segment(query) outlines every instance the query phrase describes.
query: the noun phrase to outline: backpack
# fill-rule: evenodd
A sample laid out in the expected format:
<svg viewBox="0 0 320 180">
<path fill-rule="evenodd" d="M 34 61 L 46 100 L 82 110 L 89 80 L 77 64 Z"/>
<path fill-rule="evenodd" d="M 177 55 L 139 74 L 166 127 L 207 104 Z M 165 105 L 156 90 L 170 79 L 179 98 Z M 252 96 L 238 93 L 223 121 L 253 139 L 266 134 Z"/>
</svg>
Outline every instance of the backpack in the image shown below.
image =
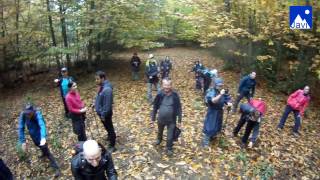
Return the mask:
<svg viewBox="0 0 320 180">
<path fill-rule="evenodd" d="M 155 62 L 150 62 L 148 67 L 147 72 L 148 76 L 156 76 L 158 73 L 158 68 Z"/>
<path fill-rule="evenodd" d="M 71 153 L 73 157 L 80 153 L 81 152 L 83 152 L 83 147 L 84 141 L 80 141 L 74 145 L 73 146 L 72 152 Z"/>
</svg>

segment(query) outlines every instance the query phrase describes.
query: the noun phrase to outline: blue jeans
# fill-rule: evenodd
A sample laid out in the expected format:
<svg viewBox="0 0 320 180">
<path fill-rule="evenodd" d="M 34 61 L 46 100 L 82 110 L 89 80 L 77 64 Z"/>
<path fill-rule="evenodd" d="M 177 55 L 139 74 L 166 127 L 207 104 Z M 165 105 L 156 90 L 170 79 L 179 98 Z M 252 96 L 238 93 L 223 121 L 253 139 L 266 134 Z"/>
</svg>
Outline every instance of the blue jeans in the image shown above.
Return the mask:
<svg viewBox="0 0 320 180">
<path fill-rule="evenodd" d="M 149 102 L 152 102 L 152 85 L 154 85 L 156 87 L 157 91 L 157 93 L 159 93 L 161 89 L 160 88 L 160 83 L 159 82 L 157 83 L 147 83 L 147 97 Z"/>
<path fill-rule="evenodd" d="M 301 122 L 301 118 L 300 114 L 298 110 L 294 110 L 291 106 L 287 105 L 281 119 L 280 120 L 278 127 L 282 129 L 284 126 L 289 114 L 292 112 L 294 113 L 295 123 L 294 128 L 293 126 L 293 131 L 297 133 L 298 133 L 299 127 L 300 129 Z"/>
</svg>

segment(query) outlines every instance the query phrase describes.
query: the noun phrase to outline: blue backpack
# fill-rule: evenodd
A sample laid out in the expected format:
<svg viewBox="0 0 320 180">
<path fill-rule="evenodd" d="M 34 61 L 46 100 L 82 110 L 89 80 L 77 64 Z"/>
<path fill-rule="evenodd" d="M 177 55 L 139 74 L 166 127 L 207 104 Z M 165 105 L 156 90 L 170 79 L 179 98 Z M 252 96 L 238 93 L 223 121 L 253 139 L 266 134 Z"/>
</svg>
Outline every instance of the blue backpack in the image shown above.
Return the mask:
<svg viewBox="0 0 320 180">
<path fill-rule="evenodd" d="M 148 67 L 147 72 L 148 76 L 156 76 L 158 73 L 158 68 L 155 62 L 150 62 Z"/>
</svg>

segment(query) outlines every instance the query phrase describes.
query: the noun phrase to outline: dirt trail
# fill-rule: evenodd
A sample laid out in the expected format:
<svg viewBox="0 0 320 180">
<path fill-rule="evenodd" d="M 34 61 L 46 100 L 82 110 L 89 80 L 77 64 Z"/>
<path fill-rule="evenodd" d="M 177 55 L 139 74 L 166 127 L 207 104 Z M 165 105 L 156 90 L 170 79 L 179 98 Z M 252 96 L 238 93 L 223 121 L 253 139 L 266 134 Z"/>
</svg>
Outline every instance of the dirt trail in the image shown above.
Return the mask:
<svg viewBox="0 0 320 180">
<path fill-rule="evenodd" d="M 235 179 L 241 177 L 245 179 L 252 176 L 259 177 L 273 172 L 276 179 L 292 177 L 299 179 L 303 178 L 314 179 L 320 178 L 320 154 L 319 143 L 316 139 L 319 134 L 319 126 L 314 112 L 310 111 L 308 118 L 304 119 L 301 139 L 295 139 L 291 134 L 290 127 L 293 123 L 290 117 L 283 132 L 279 133 L 274 130 L 284 107 L 286 97 L 273 94 L 258 87 L 256 96 L 265 98 L 269 106 L 267 115 L 261 129 L 260 139 L 256 147 L 251 150 L 244 151 L 239 148 L 239 139 L 231 136 L 232 128 L 236 125 L 239 115 L 229 116 L 225 132 L 214 141 L 211 148 L 207 150 L 203 150 L 200 145 L 201 141 L 203 121 L 206 109 L 202 102 L 202 96 L 194 91 L 194 79 L 193 74 L 189 72 L 194 60 L 200 57 L 206 66 L 213 67 L 221 70 L 223 62 L 211 56 L 209 51 L 184 48 L 174 48 L 170 49 L 161 49 L 153 52 L 157 58 L 167 55 L 173 58 L 173 71 L 172 75 L 174 87 L 180 94 L 183 106 L 183 134 L 181 139 L 175 143 L 173 158 L 165 155 L 165 140 L 159 148 L 153 146 L 156 136 L 157 128 L 151 129 L 149 125 L 151 107 L 146 100 L 146 85 L 141 71 L 142 80 L 135 82 L 131 80 L 131 74 L 128 62 L 132 54 L 131 52 L 114 55 L 115 60 L 109 62 L 106 69 L 107 75 L 114 87 L 114 116 L 113 120 L 117 135 L 117 145 L 118 151 L 114 153 L 113 157 L 120 179 Z M 62 179 L 71 179 L 70 162 L 70 146 L 76 142 L 76 136 L 72 133 L 71 122 L 66 120 L 62 117 L 63 109 L 58 89 L 50 85 L 39 90 L 29 90 L 26 94 L 24 90 L 4 99 L 0 104 L 3 110 L 0 129 L 1 135 L 0 151 L 2 157 L 7 163 L 18 179 L 29 178 L 39 179 L 53 176 L 47 162 L 42 162 L 36 155 L 40 153 L 31 142 L 29 137 L 29 145 L 31 165 L 25 162 L 19 163 L 15 151 L 17 136 L 16 132 L 18 112 L 21 106 L 21 100 L 28 94 L 36 97 L 36 101 L 42 109 L 46 120 L 48 131 L 48 141 L 54 154 L 58 158 L 63 170 Z M 96 121 L 91 113 L 87 113 L 87 135 L 96 139 L 106 145 L 106 133 L 101 123 Z M 95 95 L 95 87 L 93 75 L 84 75 L 78 82 L 80 94 L 88 105 Z M 232 94 L 235 94 L 240 76 L 232 72 L 219 72 Z M 138 54 L 145 61 L 147 54 L 142 52 Z"/>
</svg>

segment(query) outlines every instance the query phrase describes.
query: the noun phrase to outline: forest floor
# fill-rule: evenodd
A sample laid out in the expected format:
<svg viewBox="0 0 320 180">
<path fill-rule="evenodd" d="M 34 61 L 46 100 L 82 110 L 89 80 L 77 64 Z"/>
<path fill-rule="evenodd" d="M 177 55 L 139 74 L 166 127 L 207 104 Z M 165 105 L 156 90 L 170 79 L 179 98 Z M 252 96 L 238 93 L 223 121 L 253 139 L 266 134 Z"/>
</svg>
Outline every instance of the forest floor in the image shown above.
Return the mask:
<svg viewBox="0 0 320 180">
<path fill-rule="evenodd" d="M 240 137 L 232 137 L 232 131 L 241 115 L 237 114 L 231 115 L 224 122 L 227 128 L 212 143 L 211 149 L 202 149 L 201 144 L 203 122 L 206 110 L 201 94 L 196 92 L 194 88 L 194 75 L 190 71 L 195 59 L 200 58 L 206 66 L 219 69 L 219 74 L 230 89 L 231 94 L 235 96 L 240 76 L 232 71 L 221 71 L 223 62 L 212 56 L 209 51 L 189 48 L 172 48 L 170 49 L 158 49 L 153 52 L 157 58 L 163 58 L 167 55 L 173 58 L 173 70 L 172 75 L 174 88 L 180 93 L 183 107 L 183 131 L 182 136 L 174 146 L 174 156 L 168 157 L 165 152 L 165 140 L 158 148 L 153 145 L 156 139 L 157 128 L 149 128 L 151 106 L 146 101 L 146 86 L 142 72 L 140 81 L 132 81 L 129 63 L 132 52 L 113 54 L 114 59 L 107 62 L 106 68 L 101 69 L 107 72 L 108 78 L 114 86 L 114 110 L 113 121 L 117 135 L 117 151 L 113 153 L 113 159 L 120 179 L 173 179 L 177 180 L 196 179 L 263 179 L 272 175 L 274 179 L 320 179 L 320 165 L 319 116 L 315 115 L 318 109 L 314 108 L 308 111 L 308 116 L 302 121 L 301 137 L 295 138 L 292 134 L 293 117 L 290 116 L 283 131 L 281 132 L 276 131 L 276 126 L 283 111 L 287 96 L 270 92 L 261 82 L 257 85 L 256 97 L 263 97 L 268 105 L 268 111 L 262 124 L 260 137 L 253 149 L 240 149 Z M 29 161 L 19 161 L 16 150 L 17 138 L 17 121 L 23 102 L 27 96 L 32 96 L 37 105 L 41 107 L 47 124 L 49 146 L 62 168 L 62 176 L 58 179 L 72 179 L 70 164 L 72 145 L 76 143 L 76 137 L 72 132 L 71 121 L 63 118 L 63 107 L 58 89 L 53 85 L 54 74 L 46 74 L 35 82 L 13 91 L 2 94 L 0 105 L 1 112 L 0 129 L 1 136 L 0 151 L 1 156 L 18 179 L 49 179 L 53 178 L 53 172 L 49 165 L 48 161 L 39 159 L 40 152 L 33 144 L 29 136 L 27 136 Z M 88 106 L 97 92 L 94 80 L 94 74 L 81 74 L 78 83 L 79 92 Z M 106 133 L 102 124 L 89 113 L 87 115 L 87 135 L 107 146 Z M 142 52 L 138 54 L 144 61 L 147 57 L 147 53 Z"/>
</svg>

